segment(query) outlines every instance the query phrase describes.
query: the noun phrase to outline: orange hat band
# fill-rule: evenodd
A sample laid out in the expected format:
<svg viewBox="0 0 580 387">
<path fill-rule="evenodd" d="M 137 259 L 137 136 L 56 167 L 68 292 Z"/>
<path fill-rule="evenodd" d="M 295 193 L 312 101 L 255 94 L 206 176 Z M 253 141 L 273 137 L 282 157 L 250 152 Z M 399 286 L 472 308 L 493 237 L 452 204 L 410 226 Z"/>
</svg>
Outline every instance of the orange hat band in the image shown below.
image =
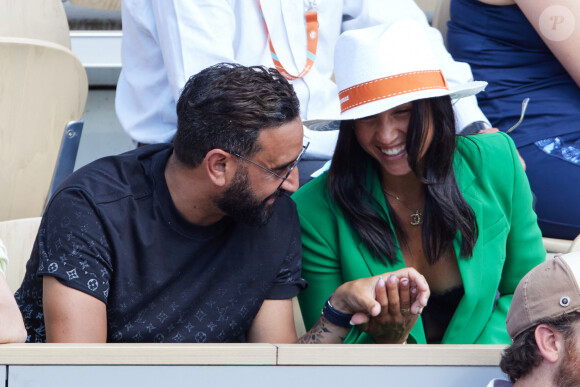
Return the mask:
<svg viewBox="0 0 580 387">
<path fill-rule="evenodd" d="M 394 96 L 423 90 L 434 89 L 448 89 L 445 79 L 440 70 L 425 70 L 405 73 L 378 79 L 353 86 L 339 92 L 342 113 L 360 105 Z"/>
</svg>

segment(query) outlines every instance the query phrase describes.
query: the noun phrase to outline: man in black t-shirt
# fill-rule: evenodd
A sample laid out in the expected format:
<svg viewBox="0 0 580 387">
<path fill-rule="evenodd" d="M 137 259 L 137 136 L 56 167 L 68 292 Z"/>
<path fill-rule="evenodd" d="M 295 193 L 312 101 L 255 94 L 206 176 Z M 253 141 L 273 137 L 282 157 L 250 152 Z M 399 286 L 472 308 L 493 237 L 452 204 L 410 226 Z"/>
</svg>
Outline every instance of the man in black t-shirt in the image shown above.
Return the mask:
<svg viewBox="0 0 580 387">
<path fill-rule="evenodd" d="M 47 206 L 22 285 L 16 294 L 28 333 L 28 342 L 296 342 L 291 299 L 307 285 L 301 277 L 301 248 L 299 224 L 295 206 L 286 193 L 298 189 L 298 174 L 295 167 L 305 149 L 297 99 L 290 84 L 275 70 L 219 63 L 192 77 L 185 86 L 177 105 L 178 127 L 174 143 L 146 146 L 121 155 L 101 159 L 77 171 L 61 185 Z M 339 287 L 324 308 L 324 316 L 302 342 L 341 342 L 349 328 L 349 322 L 360 323 L 380 313 L 382 300 L 377 291 L 386 296 L 385 284 L 376 277 L 344 284 Z M 411 278 L 419 290 L 417 305 L 429 295 L 423 278 L 410 269 L 404 275 Z"/>
</svg>

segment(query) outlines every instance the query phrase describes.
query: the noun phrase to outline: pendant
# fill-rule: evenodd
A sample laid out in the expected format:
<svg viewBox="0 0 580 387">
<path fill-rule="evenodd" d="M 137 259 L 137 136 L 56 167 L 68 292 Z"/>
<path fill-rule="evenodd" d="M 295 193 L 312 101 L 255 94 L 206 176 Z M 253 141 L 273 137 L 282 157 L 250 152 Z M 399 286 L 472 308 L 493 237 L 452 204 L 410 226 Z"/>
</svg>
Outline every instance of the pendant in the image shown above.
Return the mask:
<svg viewBox="0 0 580 387">
<path fill-rule="evenodd" d="M 423 222 L 423 217 L 419 210 L 417 209 L 414 213 L 410 215 L 411 219 L 411 220 L 410 224 L 413 226 L 417 226 L 422 224 Z"/>
</svg>

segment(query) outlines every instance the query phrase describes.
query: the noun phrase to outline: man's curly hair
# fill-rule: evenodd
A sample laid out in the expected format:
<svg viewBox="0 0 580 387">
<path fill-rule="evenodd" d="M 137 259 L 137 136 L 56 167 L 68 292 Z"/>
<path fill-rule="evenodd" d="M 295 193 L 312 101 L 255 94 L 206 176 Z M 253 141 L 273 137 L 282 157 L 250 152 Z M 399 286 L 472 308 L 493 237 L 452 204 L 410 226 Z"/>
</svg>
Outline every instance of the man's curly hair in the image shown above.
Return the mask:
<svg viewBox="0 0 580 387">
<path fill-rule="evenodd" d="M 247 67 L 238 64 L 220 63 L 205 69 L 190 78 L 185 85 L 177 104 L 177 131 L 174 141 L 174 148 L 177 159 L 189 166 L 195 167 L 201 163 L 208 152 L 213 149 L 221 149 L 248 157 L 259 150 L 258 138 L 260 129 L 282 125 L 292 121 L 299 116 L 299 102 L 291 85 L 277 70 L 260 66 Z"/>
</svg>

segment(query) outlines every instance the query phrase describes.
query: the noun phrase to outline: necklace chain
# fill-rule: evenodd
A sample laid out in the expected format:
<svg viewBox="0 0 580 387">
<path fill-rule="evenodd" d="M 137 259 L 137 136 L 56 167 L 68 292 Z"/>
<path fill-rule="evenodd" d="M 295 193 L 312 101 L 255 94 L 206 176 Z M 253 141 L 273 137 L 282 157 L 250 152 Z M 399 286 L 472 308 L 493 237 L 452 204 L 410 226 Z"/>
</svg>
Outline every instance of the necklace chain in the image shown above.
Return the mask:
<svg viewBox="0 0 580 387">
<path fill-rule="evenodd" d="M 406 208 L 413 212 L 410 216 L 411 219 L 410 224 L 413 226 L 418 226 L 422 224 L 423 222 L 423 214 L 420 210 L 419 208 L 415 209 L 412 208 L 398 196 L 391 193 L 383 189 L 383 192 L 387 195 L 392 197 L 403 204 Z"/>
</svg>

